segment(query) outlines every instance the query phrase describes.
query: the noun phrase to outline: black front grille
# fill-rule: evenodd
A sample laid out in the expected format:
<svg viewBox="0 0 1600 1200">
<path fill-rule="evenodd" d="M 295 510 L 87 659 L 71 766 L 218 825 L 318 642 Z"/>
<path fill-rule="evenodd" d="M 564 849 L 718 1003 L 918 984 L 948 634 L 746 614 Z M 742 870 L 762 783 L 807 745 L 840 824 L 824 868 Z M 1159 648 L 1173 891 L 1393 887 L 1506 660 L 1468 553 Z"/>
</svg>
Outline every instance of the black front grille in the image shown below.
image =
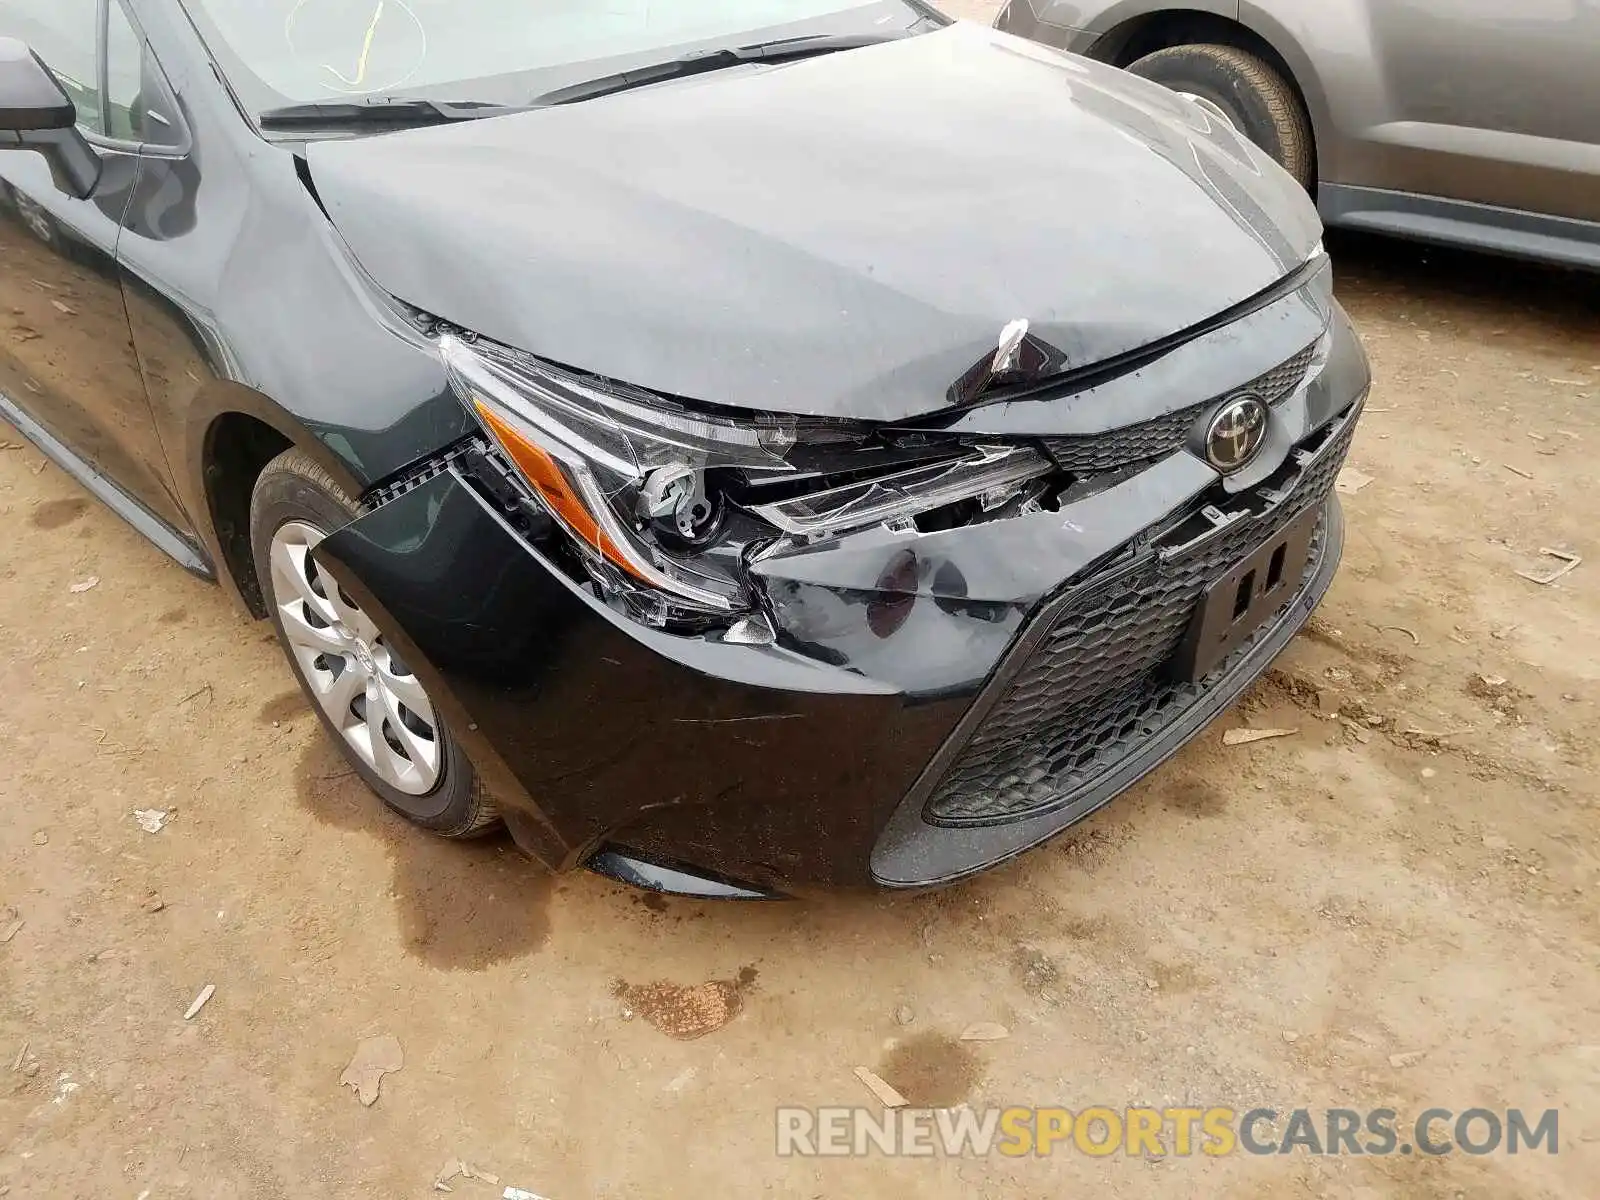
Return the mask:
<svg viewBox="0 0 1600 1200">
<path fill-rule="evenodd" d="M 936 824 L 985 825 L 1024 819 L 1070 805 L 1191 707 L 1278 623 L 1277 614 L 1205 679 L 1195 683 L 1178 683 L 1167 670 L 1205 588 L 1305 511 L 1326 501 L 1356 428 L 1354 411 L 1321 433 L 1276 476 L 1254 492 L 1234 499 L 1254 505 L 1248 512 L 1196 539 L 1187 524 L 1057 598 L 1041 617 L 1048 631 L 1021 642 L 1022 666 L 996 684 L 1000 694 L 928 800 L 924 815 Z M 1325 529 L 1319 524 L 1295 599 L 1303 592 L 1322 556 Z"/>
<path fill-rule="evenodd" d="M 1080 475 L 1098 474 L 1131 464 L 1163 457 L 1181 448 L 1201 414 L 1217 400 L 1213 398 L 1140 423 L 1098 434 L 1043 439 L 1046 448 L 1063 470 Z M 1305 377 L 1315 357 L 1316 343 L 1232 393 L 1250 392 L 1275 405 L 1292 394 Z"/>
<path fill-rule="evenodd" d="M 1313 343 L 1278 367 L 1263 374 L 1240 390 L 1253 392 L 1271 404 L 1276 404 L 1291 394 L 1303 381 L 1316 355 L 1317 343 Z"/>
</svg>

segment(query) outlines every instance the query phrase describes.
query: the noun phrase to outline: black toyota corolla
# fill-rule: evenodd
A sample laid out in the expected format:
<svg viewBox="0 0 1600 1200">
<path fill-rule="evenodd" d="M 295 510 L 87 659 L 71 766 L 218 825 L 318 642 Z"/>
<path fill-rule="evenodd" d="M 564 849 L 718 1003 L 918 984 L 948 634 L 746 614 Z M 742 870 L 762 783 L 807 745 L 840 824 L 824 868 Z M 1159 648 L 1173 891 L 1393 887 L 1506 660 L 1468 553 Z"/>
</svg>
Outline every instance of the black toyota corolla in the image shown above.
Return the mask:
<svg viewBox="0 0 1600 1200">
<path fill-rule="evenodd" d="M 556 870 L 584 865 L 663 891 L 758 898 L 829 885 L 923 886 L 950 882 L 1010 858 L 1078 821 L 1174 753 L 1266 668 L 1330 586 L 1343 536 L 1334 483 L 1370 382 L 1366 358 L 1333 294 L 1316 214 L 1300 188 L 1206 107 L 1108 68 L 938 14 L 916 0 L 552 0 L 0 0 L 0 270 L 37 283 L 31 305 L 0 317 L 0 414 L 180 563 L 225 584 L 274 629 L 329 734 L 382 802 L 439 835 L 469 837 L 503 822 L 525 851 Z"/>
</svg>

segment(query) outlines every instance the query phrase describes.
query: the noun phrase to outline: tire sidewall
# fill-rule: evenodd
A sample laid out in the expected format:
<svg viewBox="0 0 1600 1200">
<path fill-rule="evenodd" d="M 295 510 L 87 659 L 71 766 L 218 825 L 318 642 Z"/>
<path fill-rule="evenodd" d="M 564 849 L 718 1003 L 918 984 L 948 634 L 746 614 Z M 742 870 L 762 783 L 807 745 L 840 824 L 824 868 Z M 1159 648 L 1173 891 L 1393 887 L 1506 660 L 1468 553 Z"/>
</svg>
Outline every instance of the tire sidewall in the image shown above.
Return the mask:
<svg viewBox="0 0 1600 1200">
<path fill-rule="evenodd" d="M 472 765 L 435 708 L 434 726 L 440 741 L 440 779 L 432 790 L 422 795 L 407 795 L 381 779 L 351 748 L 318 701 L 308 680 L 290 651 L 272 585 L 270 550 L 273 536 L 288 522 L 297 521 L 313 526 L 327 535 L 345 526 L 358 514 L 352 505 L 332 495 L 301 474 L 269 465 L 257 485 L 251 513 L 252 558 L 268 614 L 286 659 L 310 707 L 341 754 L 365 784 L 393 810 L 414 823 L 438 832 L 451 833 L 469 822 L 475 784 Z"/>
</svg>

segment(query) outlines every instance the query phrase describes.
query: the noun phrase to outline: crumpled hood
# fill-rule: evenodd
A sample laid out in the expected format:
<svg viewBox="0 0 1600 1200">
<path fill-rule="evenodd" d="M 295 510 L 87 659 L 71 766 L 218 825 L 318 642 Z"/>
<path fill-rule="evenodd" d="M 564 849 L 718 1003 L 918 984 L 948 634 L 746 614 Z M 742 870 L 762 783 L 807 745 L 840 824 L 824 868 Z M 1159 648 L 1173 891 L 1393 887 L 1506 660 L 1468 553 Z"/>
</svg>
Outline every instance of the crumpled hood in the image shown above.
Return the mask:
<svg viewBox="0 0 1600 1200">
<path fill-rule="evenodd" d="M 903 41 L 777 66 L 741 68 L 587 102 L 493 119 L 309 146 L 311 176 L 334 223 L 368 273 L 391 293 L 454 324 L 565 365 L 678 396 L 752 409 L 895 421 L 945 408 L 952 383 L 995 346 L 1002 326 L 1020 316 L 1075 369 L 1184 331 L 1269 287 L 1301 263 L 1321 236 L 1314 208 L 1289 177 L 1197 109 L 1153 84 L 974 25 L 962 23 Z"/>
</svg>

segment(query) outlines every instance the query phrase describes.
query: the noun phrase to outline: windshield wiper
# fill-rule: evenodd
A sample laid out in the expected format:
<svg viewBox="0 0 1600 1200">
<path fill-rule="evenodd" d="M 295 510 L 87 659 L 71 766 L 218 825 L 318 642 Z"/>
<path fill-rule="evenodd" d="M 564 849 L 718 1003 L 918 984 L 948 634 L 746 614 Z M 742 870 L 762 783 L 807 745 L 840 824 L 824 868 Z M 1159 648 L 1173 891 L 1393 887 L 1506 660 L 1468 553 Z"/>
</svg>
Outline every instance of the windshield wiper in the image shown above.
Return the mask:
<svg viewBox="0 0 1600 1200">
<path fill-rule="evenodd" d="M 441 124 L 479 119 L 511 112 L 525 111 L 525 107 L 476 101 L 448 102 L 417 98 L 375 98 L 361 101 L 337 101 L 302 103 L 265 110 L 257 118 L 261 129 L 282 129 L 367 124 L 406 126 Z"/>
<path fill-rule="evenodd" d="M 897 41 L 918 31 L 916 26 L 890 34 L 813 35 L 767 41 L 738 47 L 698 52 L 663 62 L 595 78 L 544 93 L 526 105 L 510 105 L 477 101 L 437 101 L 423 98 L 381 97 L 359 100 L 299 103 L 265 110 L 256 117 L 262 130 L 351 125 L 417 126 L 474 120 L 543 107 L 574 103 L 659 82 L 749 64 L 795 60 Z"/>
<path fill-rule="evenodd" d="M 576 103 L 661 82 L 748 64 L 794 60 L 887 43 L 909 36 L 915 30 L 902 30 L 892 34 L 814 35 L 761 42 L 739 47 L 697 52 L 664 62 L 631 69 L 566 86 L 540 95 L 531 102 L 533 107 L 540 107 Z"/>
</svg>

